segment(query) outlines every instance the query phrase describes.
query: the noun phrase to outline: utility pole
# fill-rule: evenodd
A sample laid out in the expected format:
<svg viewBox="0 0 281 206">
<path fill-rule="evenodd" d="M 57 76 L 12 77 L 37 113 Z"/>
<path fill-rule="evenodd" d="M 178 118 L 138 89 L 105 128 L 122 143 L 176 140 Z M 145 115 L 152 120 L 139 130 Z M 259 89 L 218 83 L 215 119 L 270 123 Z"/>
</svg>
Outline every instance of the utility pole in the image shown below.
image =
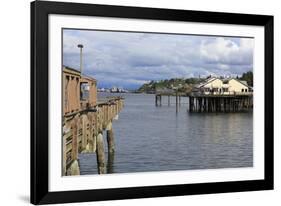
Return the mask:
<svg viewBox="0 0 281 206">
<path fill-rule="evenodd" d="M 80 71 L 82 75 L 82 66 L 83 68 L 82 64 L 83 66 L 82 59 L 82 53 L 83 45 L 82 44 L 78 44 L 77 47 L 80 48 Z"/>
</svg>

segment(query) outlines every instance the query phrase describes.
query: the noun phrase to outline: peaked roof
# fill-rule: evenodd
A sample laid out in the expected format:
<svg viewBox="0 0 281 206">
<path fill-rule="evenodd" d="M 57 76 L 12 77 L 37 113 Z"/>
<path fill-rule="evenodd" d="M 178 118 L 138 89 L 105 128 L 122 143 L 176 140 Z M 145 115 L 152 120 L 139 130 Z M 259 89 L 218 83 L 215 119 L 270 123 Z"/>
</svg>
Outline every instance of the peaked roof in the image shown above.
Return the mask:
<svg viewBox="0 0 281 206">
<path fill-rule="evenodd" d="M 248 81 L 236 79 L 234 78 L 232 78 L 228 80 L 232 80 L 232 79 L 235 80 L 240 83 L 247 87 L 249 87 L 248 83 L 246 82 Z"/>
<path fill-rule="evenodd" d="M 204 86 L 209 83 L 213 82 L 213 81 L 217 79 L 221 80 L 219 78 L 215 77 L 211 77 L 207 79 L 197 85 L 194 86 L 198 88 L 199 88 Z"/>
<path fill-rule="evenodd" d="M 75 69 L 68 66 L 63 65 L 63 68 L 66 69 L 79 73 L 81 73 L 80 70 Z"/>
<path fill-rule="evenodd" d="M 194 85 L 195 88 L 199 88 L 205 86 L 205 85 L 210 83 L 217 79 L 221 80 L 222 82 L 223 80 L 223 84 L 227 84 L 229 81 L 233 79 L 242 84 L 245 86 L 249 87 L 249 84 L 248 86 L 247 81 L 237 79 L 233 78 L 229 78 L 221 79 L 217 77 L 211 77 L 198 84 Z"/>
<path fill-rule="evenodd" d="M 247 81 L 243 80 L 239 80 L 241 83 L 248 86 L 248 85 Z"/>
<path fill-rule="evenodd" d="M 68 66 L 63 65 L 63 69 L 69 70 L 77 73 L 81 76 L 82 79 L 87 79 L 92 81 L 96 81 L 96 79 L 90 76 L 83 74 L 81 74 L 81 71 L 70 67 Z"/>
</svg>

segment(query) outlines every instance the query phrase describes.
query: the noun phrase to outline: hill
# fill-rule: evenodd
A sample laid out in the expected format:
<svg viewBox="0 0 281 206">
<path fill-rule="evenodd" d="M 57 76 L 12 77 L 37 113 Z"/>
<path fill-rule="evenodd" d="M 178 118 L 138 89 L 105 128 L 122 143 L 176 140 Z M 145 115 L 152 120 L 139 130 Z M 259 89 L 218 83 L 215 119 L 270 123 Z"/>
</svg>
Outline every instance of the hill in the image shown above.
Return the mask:
<svg viewBox="0 0 281 206">
<path fill-rule="evenodd" d="M 183 92 L 190 92 L 192 88 L 192 85 L 198 83 L 204 79 L 194 78 L 190 78 L 186 79 L 180 78 L 171 78 L 173 79 L 168 79 L 156 81 L 153 81 L 153 80 L 148 83 L 142 85 L 137 91 L 137 92 L 148 93 L 155 93 L 155 90 L 158 89 L 172 89 L 176 91 Z"/>
<path fill-rule="evenodd" d="M 185 78 L 187 79 L 181 78 L 174 78 L 156 81 L 153 80 L 148 83 L 143 84 L 136 92 L 143 93 L 154 93 L 157 89 L 161 90 L 162 89 L 172 89 L 175 91 L 187 93 L 191 92 L 192 88 L 194 85 L 199 83 L 210 77 L 211 76 L 204 78 Z M 244 73 L 239 77 L 236 77 L 237 79 L 247 81 L 247 82 L 249 86 L 253 86 L 253 71 L 249 71 Z M 223 75 L 222 77 L 217 77 L 223 79 L 224 79 Z"/>
</svg>

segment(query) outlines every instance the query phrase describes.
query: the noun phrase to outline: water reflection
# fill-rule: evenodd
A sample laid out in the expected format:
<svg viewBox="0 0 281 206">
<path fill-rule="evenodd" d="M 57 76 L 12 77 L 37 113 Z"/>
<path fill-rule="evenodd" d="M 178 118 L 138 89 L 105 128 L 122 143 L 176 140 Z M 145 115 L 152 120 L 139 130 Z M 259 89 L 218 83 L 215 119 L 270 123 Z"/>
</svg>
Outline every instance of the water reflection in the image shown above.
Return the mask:
<svg viewBox="0 0 281 206">
<path fill-rule="evenodd" d="M 107 167 L 107 172 L 108 174 L 113 173 L 114 173 L 114 160 L 115 152 L 108 152 Z"/>
</svg>

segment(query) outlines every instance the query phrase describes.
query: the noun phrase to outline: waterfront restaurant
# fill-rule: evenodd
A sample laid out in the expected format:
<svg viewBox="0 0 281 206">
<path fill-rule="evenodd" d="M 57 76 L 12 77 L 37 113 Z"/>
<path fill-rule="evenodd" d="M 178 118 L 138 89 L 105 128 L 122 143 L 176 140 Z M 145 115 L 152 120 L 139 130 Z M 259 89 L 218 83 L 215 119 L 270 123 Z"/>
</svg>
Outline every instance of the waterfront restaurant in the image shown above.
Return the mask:
<svg viewBox="0 0 281 206">
<path fill-rule="evenodd" d="M 192 93 L 198 93 L 206 95 L 236 95 L 234 94 L 241 95 L 251 95 L 253 92 L 253 88 L 248 85 L 246 81 L 239 80 L 234 78 L 225 79 L 221 79 L 216 77 L 210 77 L 204 81 L 199 84 L 198 84 L 193 87 Z"/>
</svg>

